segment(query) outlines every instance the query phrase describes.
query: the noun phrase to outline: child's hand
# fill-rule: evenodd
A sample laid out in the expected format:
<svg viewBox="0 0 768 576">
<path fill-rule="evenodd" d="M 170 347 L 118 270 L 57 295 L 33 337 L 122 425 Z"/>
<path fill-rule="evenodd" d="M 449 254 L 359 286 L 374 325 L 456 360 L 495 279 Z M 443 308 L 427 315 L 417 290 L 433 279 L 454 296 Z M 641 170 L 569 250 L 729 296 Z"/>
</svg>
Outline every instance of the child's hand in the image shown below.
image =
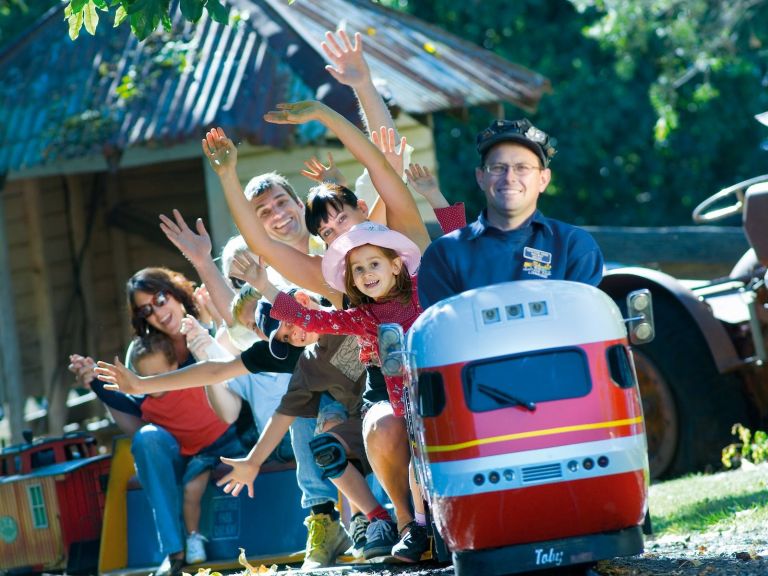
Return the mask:
<svg viewBox="0 0 768 576">
<path fill-rule="evenodd" d="M 277 104 L 277 110 L 271 111 L 264 115 L 265 121 L 277 124 L 303 124 L 313 120 L 319 120 L 328 107 L 321 103 L 316 101 L 301 101 L 303 102 Z"/>
<path fill-rule="evenodd" d="M 404 164 L 403 157 L 406 147 L 406 138 L 402 137 L 400 141 L 400 145 L 398 149 L 395 144 L 395 131 L 392 127 L 388 129 L 382 125 L 379 131 L 373 131 L 371 134 L 371 139 L 373 143 L 384 155 L 389 163 L 398 175 L 402 177 Z"/>
<path fill-rule="evenodd" d="M 233 142 L 229 139 L 221 128 L 214 128 L 206 133 L 206 137 L 202 141 L 202 147 L 204 154 L 208 159 L 211 166 L 217 174 L 221 174 L 227 171 L 235 168 L 237 160 L 237 149 Z"/>
<path fill-rule="evenodd" d="M 143 393 L 139 377 L 124 366 L 116 356 L 113 364 L 101 361 L 98 362 L 94 370 L 99 379 L 108 383 L 104 387 L 105 389 L 119 391 L 128 394 L 139 394 Z"/>
<path fill-rule="evenodd" d="M 266 269 L 248 252 L 241 252 L 234 255 L 230 270 L 231 275 L 248 283 L 261 293 L 268 282 Z"/>
<path fill-rule="evenodd" d="M 244 487 L 247 487 L 248 496 L 252 498 L 254 497 L 253 483 L 260 471 L 260 465 L 251 462 L 248 457 L 236 459 L 221 457 L 222 462 L 232 467 L 232 470 L 220 479 L 216 484 L 223 487 L 224 492 L 233 496 L 238 496 Z"/>
<path fill-rule="evenodd" d="M 76 379 L 77 384 L 88 389 L 95 376 L 94 372 L 95 362 L 91 357 L 83 356 L 77 354 L 73 354 L 69 356 L 70 362 L 67 369 L 74 374 Z"/>
<path fill-rule="evenodd" d="M 319 183 L 330 182 L 343 186 L 347 185 L 346 180 L 340 170 L 335 164 L 331 154 L 329 151 L 328 156 L 329 165 L 325 166 L 314 156 L 309 160 L 304 162 L 306 169 L 301 171 L 302 175 L 309 179 Z"/>
<path fill-rule="evenodd" d="M 439 188 L 436 178 L 431 173 L 428 168 L 417 163 L 412 163 L 405 171 L 408 183 L 412 190 L 425 198 L 433 208 L 439 208 L 448 206 L 448 202 L 444 198 Z"/>
<path fill-rule="evenodd" d="M 344 30 L 339 30 L 337 34 L 341 41 L 337 41 L 332 32 L 326 32 L 325 41 L 321 43 L 321 47 L 329 59 L 335 64 L 324 67 L 339 83 L 355 88 L 370 81 L 370 71 L 363 54 L 363 47 L 360 33 L 354 33 L 354 46 Z"/>
<path fill-rule="evenodd" d="M 194 296 L 200 316 L 200 320 L 208 320 L 208 325 L 212 324 L 216 327 L 220 325 L 223 320 L 213 302 L 207 287 L 203 284 L 194 289 Z"/>
<path fill-rule="evenodd" d="M 182 319 L 180 332 L 185 335 L 188 349 L 198 361 L 206 360 L 208 357 L 206 349 L 214 340 L 205 327 L 202 326 L 198 320 L 188 314 Z"/>
</svg>

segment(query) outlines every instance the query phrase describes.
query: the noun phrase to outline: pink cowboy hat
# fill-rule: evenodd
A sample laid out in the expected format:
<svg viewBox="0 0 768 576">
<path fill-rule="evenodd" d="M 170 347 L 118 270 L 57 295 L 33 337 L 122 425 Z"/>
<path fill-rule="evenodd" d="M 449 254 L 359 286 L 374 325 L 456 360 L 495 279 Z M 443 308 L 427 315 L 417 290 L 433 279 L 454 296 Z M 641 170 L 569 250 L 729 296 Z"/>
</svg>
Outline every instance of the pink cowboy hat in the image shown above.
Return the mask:
<svg viewBox="0 0 768 576">
<path fill-rule="evenodd" d="M 349 251 L 360 246 L 369 244 L 393 249 L 399 254 L 411 275 L 417 271 L 421 258 L 421 253 L 417 245 L 404 235 L 374 222 L 367 221 L 354 226 L 345 233 L 334 240 L 328 248 L 322 260 L 322 271 L 325 279 L 331 287 L 343 293 L 345 289 L 346 256 Z"/>
</svg>

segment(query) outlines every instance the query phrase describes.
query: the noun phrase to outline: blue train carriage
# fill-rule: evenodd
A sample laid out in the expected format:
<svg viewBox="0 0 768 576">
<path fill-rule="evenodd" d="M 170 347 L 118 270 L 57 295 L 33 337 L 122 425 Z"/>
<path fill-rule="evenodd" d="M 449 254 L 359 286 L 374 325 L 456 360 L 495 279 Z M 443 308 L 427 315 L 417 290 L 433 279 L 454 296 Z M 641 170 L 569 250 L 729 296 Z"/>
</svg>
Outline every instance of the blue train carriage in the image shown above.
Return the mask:
<svg viewBox="0 0 768 576">
<path fill-rule="evenodd" d="M 184 567 L 185 572 L 193 573 L 200 567 L 221 570 L 238 567 L 239 548 L 243 548 L 250 563 L 255 566 L 299 562 L 303 559 L 307 532 L 303 522 L 308 512 L 300 506 L 301 493 L 296 483 L 295 464 L 267 464 L 263 466 L 254 484 L 255 497 L 251 500 L 245 491 L 237 497 L 226 494 L 214 484 L 223 474 L 226 467 L 221 464 L 215 471 L 202 500 L 200 531 L 210 541 L 205 545 L 208 559 L 204 564 Z M 129 437 L 115 438 L 101 541 L 110 543 L 101 548 L 98 566 L 98 574 L 112 576 L 149 573 L 164 559 L 158 543 L 152 510 L 135 473 Z"/>
<path fill-rule="evenodd" d="M 94 437 L 77 433 L 58 438 L 27 439 L 25 443 L 4 448 L 0 453 L 0 571 L 28 572 L 63 571 L 70 573 L 94 571 L 97 562 L 110 455 L 99 455 Z"/>
<path fill-rule="evenodd" d="M 627 296 L 630 319 L 624 320 L 614 301 L 595 287 L 565 281 L 507 283 L 468 291 L 440 302 L 427 309 L 410 330 L 405 348 L 400 342 L 401 336 L 380 334 L 384 372 L 405 369 L 413 400 L 409 402 L 409 426 L 414 437 L 414 455 L 436 528 L 452 555 L 457 576 L 487 576 L 593 562 L 610 557 L 638 554 L 643 548 L 641 526 L 646 516 L 649 474 L 642 408 L 625 323 L 635 344 L 654 336 L 650 294 L 642 290 Z"/>
</svg>

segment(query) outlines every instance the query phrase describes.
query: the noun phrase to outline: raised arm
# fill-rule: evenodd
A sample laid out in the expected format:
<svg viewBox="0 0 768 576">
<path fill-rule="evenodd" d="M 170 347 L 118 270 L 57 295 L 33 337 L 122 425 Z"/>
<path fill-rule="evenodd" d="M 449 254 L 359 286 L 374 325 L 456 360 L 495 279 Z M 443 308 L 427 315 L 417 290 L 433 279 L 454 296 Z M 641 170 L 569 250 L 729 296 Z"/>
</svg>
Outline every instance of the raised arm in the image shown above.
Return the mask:
<svg viewBox="0 0 768 576">
<path fill-rule="evenodd" d="M 325 41 L 321 43 L 321 47 L 326 55 L 333 64 L 326 66 L 326 70 L 340 83 L 352 87 L 357 97 L 362 111 L 361 115 L 369 134 L 383 126 L 387 128 L 395 128 L 393 120 L 386 104 L 374 85 L 368 64 L 364 56 L 362 37 L 359 32 L 354 34 L 354 42 L 351 42 L 345 30 L 338 30 L 338 40 L 331 31 L 325 33 Z"/>
<path fill-rule="evenodd" d="M 423 251 L 429 243 L 429 236 L 420 215 L 415 201 L 400 175 L 395 172 L 379 149 L 361 132 L 351 123 L 338 113 L 321 103 L 312 101 L 289 104 L 279 104 L 277 110 L 267 113 L 264 117 L 267 121 L 280 124 L 301 124 L 314 120 L 320 121 L 338 137 L 347 148 L 368 170 L 374 185 L 386 206 L 387 220 L 389 227 L 406 235 L 418 245 Z"/>
<path fill-rule="evenodd" d="M 220 180 L 232 217 L 250 249 L 256 254 L 260 255 L 284 277 L 290 282 L 327 297 L 334 304 L 341 302 L 342 295 L 329 287 L 323 278 L 320 259 L 303 253 L 287 245 L 270 238 L 244 195 L 236 170 L 237 148 L 220 127 L 208 132 L 202 143 L 203 151 Z"/>
<path fill-rule="evenodd" d="M 172 213 L 173 219 L 161 214 L 160 219 L 160 228 L 168 238 L 194 267 L 207 289 L 214 306 L 227 324 L 232 326 L 232 319 L 230 305 L 235 295 L 215 263 L 211 255 L 212 242 L 201 218 L 196 221 L 196 232 L 190 229 L 179 210 L 174 209 Z"/>
<path fill-rule="evenodd" d="M 187 342 L 187 347 L 198 361 L 214 359 L 229 360 L 233 359 L 233 355 L 223 348 L 193 316 L 187 315 L 182 321 L 182 326 L 181 330 L 185 335 Z M 221 419 L 229 424 L 237 420 L 242 406 L 242 398 L 230 390 L 227 383 L 221 383 L 205 387 L 206 395 L 212 408 Z"/>
<path fill-rule="evenodd" d="M 254 498 L 253 482 L 258 475 L 262 464 L 279 444 L 295 419 L 295 417 L 282 414 L 275 412 L 266 425 L 257 443 L 245 458 L 236 459 L 221 457 L 222 462 L 233 468 L 217 482 L 217 486 L 223 486 L 223 491 L 234 496 L 238 496 L 243 488 L 247 488 L 248 496 Z"/>
<path fill-rule="evenodd" d="M 130 394 L 141 394 L 162 392 L 213 385 L 249 373 L 239 357 L 229 360 L 208 360 L 173 371 L 154 376 L 140 377 L 127 368 L 116 357 L 114 365 L 100 360 L 94 370 L 100 380 L 107 382 L 106 389 L 117 390 Z"/>
</svg>

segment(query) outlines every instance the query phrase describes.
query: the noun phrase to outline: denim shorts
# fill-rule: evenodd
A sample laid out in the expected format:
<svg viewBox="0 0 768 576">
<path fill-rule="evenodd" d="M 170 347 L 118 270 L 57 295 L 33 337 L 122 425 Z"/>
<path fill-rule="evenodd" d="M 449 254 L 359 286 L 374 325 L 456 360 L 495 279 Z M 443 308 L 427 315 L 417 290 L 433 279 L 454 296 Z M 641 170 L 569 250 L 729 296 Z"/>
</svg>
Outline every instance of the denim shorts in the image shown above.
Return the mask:
<svg viewBox="0 0 768 576">
<path fill-rule="evenodd" d="M 237 433 L 235 424 L 232 424 L 216 441 L 201 450 L 195 455 L 188 457 L 182 481 L 183 486 L 201 474 L 216 467 L 220 461 L 221 456 L 233 458 L 237 458 L 245 456 L 247 452 L 244 448 Z"/>
</svg>

